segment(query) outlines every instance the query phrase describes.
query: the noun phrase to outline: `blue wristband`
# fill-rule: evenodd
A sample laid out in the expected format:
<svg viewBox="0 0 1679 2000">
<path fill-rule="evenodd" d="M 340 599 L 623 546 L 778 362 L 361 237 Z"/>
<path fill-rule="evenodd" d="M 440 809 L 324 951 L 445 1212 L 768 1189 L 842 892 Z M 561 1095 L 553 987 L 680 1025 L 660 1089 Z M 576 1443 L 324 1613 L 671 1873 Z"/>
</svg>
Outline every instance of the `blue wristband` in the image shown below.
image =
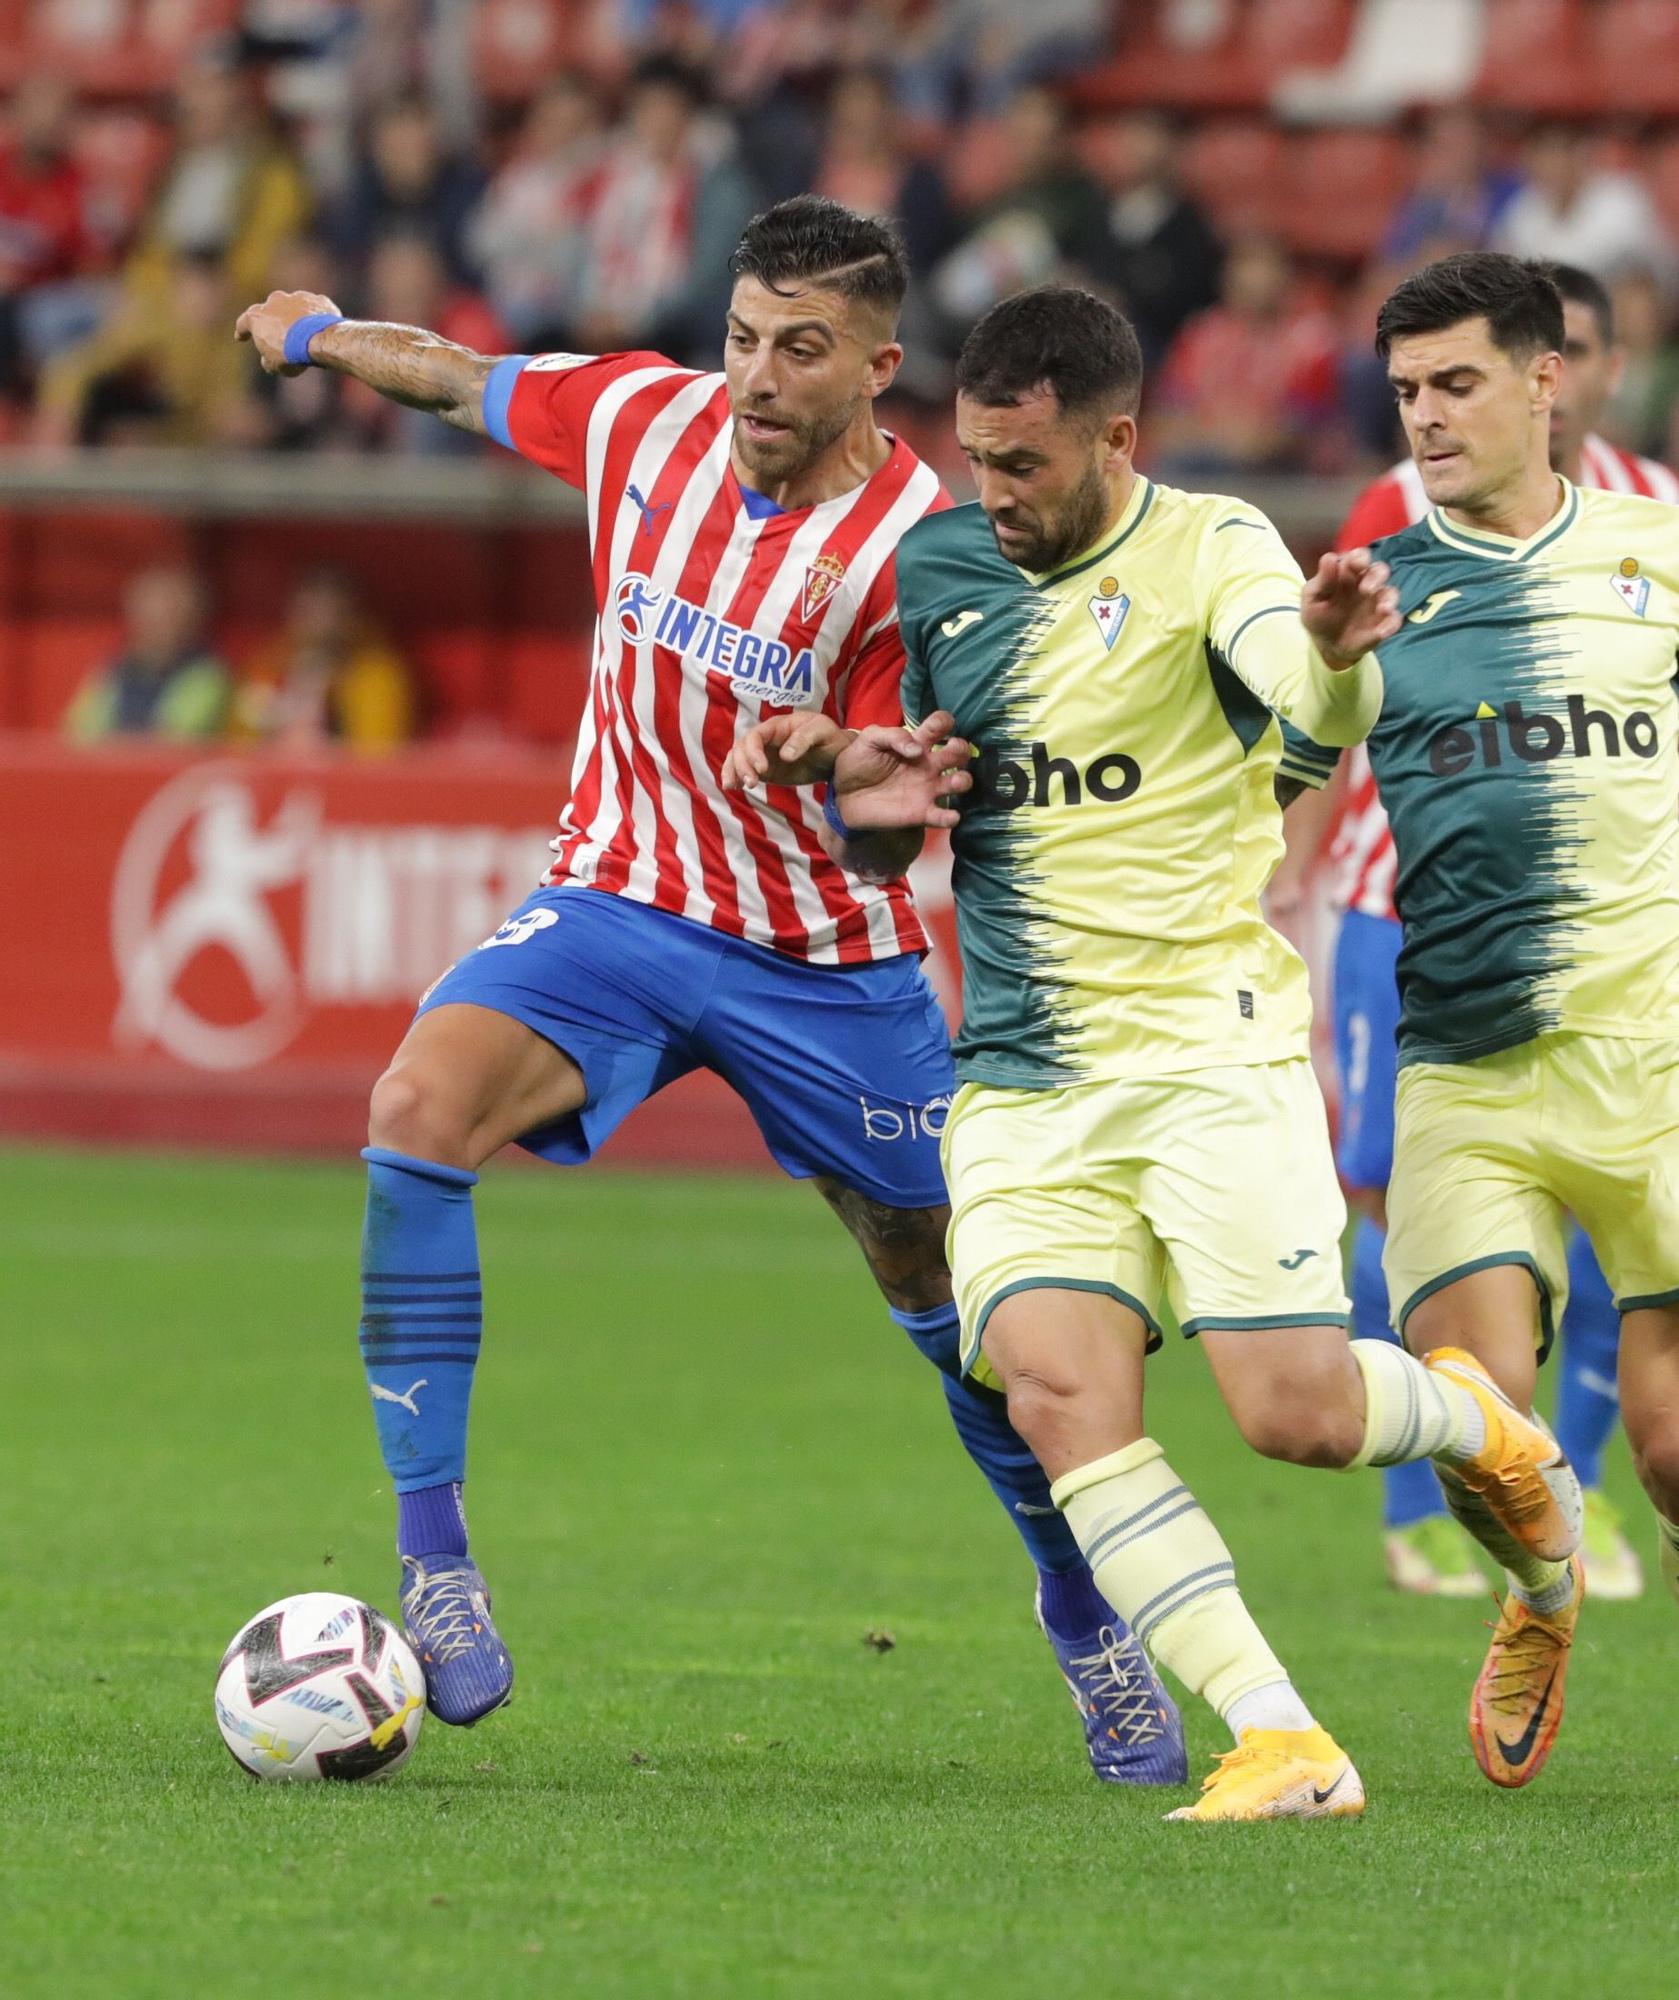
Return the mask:
<svg viewBox="0 0 1679 2000">
<path fill-rule="evenodd" d="M 310 365 L 309 342 L 315 334 L 327 327 L 341 322 L 345 316 L 336 312 L 324 312 L 307 315 L 296 321 L 287 329 L 283 350 L 283 360 L 290 365 Z"/>
<path fill-rule="evenodd" d="M 848 840 L 855 837 L 855 831 L 846 824 L 839 810 L 833 786 L 829 785 L 825 790 L 823 804 L 823 811 L 826 822 L 841 839 Z"/>
</svg>

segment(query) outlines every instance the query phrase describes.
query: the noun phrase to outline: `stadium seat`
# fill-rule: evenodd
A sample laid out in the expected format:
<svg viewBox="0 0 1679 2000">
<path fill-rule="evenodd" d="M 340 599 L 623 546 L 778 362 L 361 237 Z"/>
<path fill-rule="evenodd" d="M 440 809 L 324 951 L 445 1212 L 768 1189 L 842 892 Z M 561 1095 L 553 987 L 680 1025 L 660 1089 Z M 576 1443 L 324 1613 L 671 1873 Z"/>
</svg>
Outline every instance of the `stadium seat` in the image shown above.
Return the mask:
<svg viewBox="0 0 1679 2000">
<path fill-rule="evenodd" d="M 1268 94 L 1289 72 L 1306 69 L 1325 69 L 1338 62 L 1346 51 L 1355 9 L 1351 0 L 1253 0 L 1244 40 L 1246 51 L 1263 90 Z"/>
<path fill-rule="evenodd" d="M 1602 104 L 1617 113 L 1663 118 L 1679 117 L 1679 7 L 1671 0 L 1602 0 L 1591 18 L 1591 40 L 1595 56 L 1595 74 Z"/>
<path fill-rule="evenodd" d="M 513 100 L 527 99 L 565 59 L 570 40 L 568 15 L 583 13 L 581 6 L 568 9 L 563 0 L 486 0 L 473 10 L 474 60 L 480 84 L 492 96 Z"/>
<path fill-rule="evenodd" d="M 1652 145 L 1644 159 L 1643 170 L 1655 200 L 1670 233 L 1679 239 L 1679 133 L 1674 133 Z"/>
<path fill-rule="evenodd" d="M 138 223 L 170 144 L 168 130 L 157 120 L 138 110 L 110 107 L 87 111 L 77 122 L 73 140 L 76 156 L 89 180 L 91 198 L 101 234 L 120 243 L 128 238 Z"/>
<path fill-rule="evenodd" d="M 131 0 L 38 0 L 26 10 L 27 30 L 23 45 L 29 66 L 43 67 L 68 75 L 82 90 L 101 95 L 121 95 L 134 89 L 133 42 L 138 20 Z"/>
<path fill-rule="evenodd" d="M 26 621 L 18 628 L 16 653 L 22 677 L 21 724 L 28 729 L 59 730 L 68 705 L 85 678 L 116 655 L 123 638 L 121 618 L 109 617 L 58 617 Z"/>
<path fill-rule="evenodd" d="M 1078 107 L 1093 110 L 1152 106 L 1190 111 L 1255 106 L 1260 100 L 1260 79 L 1244 45 L 1249 11 L 1260 0 L 1151 0 L 1151 4 L 1125 8 L 1121 15 L 1118 43 L 1112 60 L 1074 83 L 1069 94 Z"/>
<path fill-rule="evenodd" d="M 1286 141 L 1272 124 L 1250 119 L 1213 119 L 1198 127 L 1186 143 L 1183 159 L 1184 180 L 1226 235 L 1272 230 L 1278 222 Z"/>
<path fill-rule="evenodd" d="M 1473 95 L 1489 107 L 1557 116 L 1588 116 L 1599 104 L 1599 94 L 1589 41 L 1584 31 L 1581 0 L 1488 0 L 1482 62 Z"/>
<path fill-rule="evenodd" d="M 1348 129 L 1313 132 L 1298 136 L 1291 144 L 1287 174 L 1288 197 L 1282 228 L 1293 248 L 1305 254 L 1350 260 L 1366 258 L 1379 243 L 1386 224 L 1409 184 L 1410 154 L 1404 139 L 1384 130 Z"/>
</svg>

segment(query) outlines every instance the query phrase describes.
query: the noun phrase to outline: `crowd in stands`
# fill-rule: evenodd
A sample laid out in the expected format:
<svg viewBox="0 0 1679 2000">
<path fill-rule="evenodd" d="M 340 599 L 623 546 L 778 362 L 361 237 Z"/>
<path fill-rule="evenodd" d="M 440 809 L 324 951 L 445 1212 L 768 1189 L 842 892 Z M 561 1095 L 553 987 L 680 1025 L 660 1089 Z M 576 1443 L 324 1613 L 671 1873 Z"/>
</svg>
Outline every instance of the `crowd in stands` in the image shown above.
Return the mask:
<svg viewBox="0 0 1679 2000">
<path fill-rule="evenodd" d="M 1628 361 L 1604 428 L 1618 444 L 1679 460 L 1679 266 L 1667 217 L 1675 144 L 1658 116 L 1634 128 L 1480 88 L 1470 103 L 1400 110 L 1381 129 L 1291 131 L 1274 116 L 1232 113 L 1231 63 L 1288 60 L 1287 28 L 1322 71 L 1321 23 L 1336 18 L 1344 71 L 1372 70 L 1389 0 L 650 0 L 585 0 L 498 8 L 452 0 L 265 0 L 191 7 L 203 37 L 183 43 L 166 79 L 28 63 L 0 106 L 0 440 L 45 444 L 231 446 L 279 451 L 470 453 L 492 448 L 320 371 L 272 380 L 229 335 L 235 314 L 272 287 L 321 290 L 353 314 L 422 324 L 482 351 L 648 347 L 707 366 L 718 357 L 731 247 L 754 209 L 807 187 L 901 222 L 917 276 L 903 321 L 906 358 L 891 417 L 948 469 L 947 409 L 954 352 L 975 316 L 1010 290 L 1058 276 L 1119 299 L 1138 324 L 1150 370 L 1144 441 L 1149 469 L 1203 484 L 1269 472 L 1362 473 L 1395 453 L 1393 401 L 1368 348 L 1374 304 L 1402 273 L 1451 248 L 1490 246 L 1582 264 L 1611 284 Z M 209 714 L 207 666 L 184 636 L 142 644 L 138 609 L 134 651 L 78 709 L 79 727 L 119 727 L 142 708 Z M 240 729 L 289 728 L 306 709 L 343 734 L 354 701 L 245 701 Z M 1151 101 L 1137 50 L 1175 32 L 1206 57 Z M 175 657 L 167 700 L 134 662 Z M 1504 19 L 1495 0 L 1449 0 L 1459 15 Z M 388 693 L 372 704 L 399 735 L 403 703 Z M 488 52 L 486 24 L 530 34 Z"/>
</svg>

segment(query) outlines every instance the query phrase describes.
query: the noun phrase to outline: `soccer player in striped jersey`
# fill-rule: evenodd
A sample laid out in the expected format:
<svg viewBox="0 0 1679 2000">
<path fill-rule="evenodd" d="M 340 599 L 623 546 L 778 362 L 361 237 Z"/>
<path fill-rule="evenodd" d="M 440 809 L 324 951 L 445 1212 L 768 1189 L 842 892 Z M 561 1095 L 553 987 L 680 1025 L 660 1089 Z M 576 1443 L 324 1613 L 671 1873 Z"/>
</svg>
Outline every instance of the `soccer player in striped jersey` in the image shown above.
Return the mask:
<svg viewBox="0 0 1679 2000">
<path fill-rule="evenodd" d="M 1564 1220 L 1571 1211 L 1592 1239 L 1621 1315 L 1617 1381 L 1633 1462 L 1658 1515 L 1661 1572 L 1679 1597 L 1679 746 L 1679 517 L 1651 497 L 1575 487 L 1550 464 L 1549 413 L 1563 378 L 1564 304 L 1544 265 L 1478 252 L 1428 265 L 1397 288 L 1379 312 L 1376 338 L 1433 511 L 1375 546 L 1398 587 L 1403 622 L 1380 650 L 1387 693 L 1369 755 L 1393 829 L 1401 923 L 1399 1069 L 1384 1268 L 1394 1325 L 1413 1348 L 1446 1338 L 1475 1349 L 1514 1402 L 1526 1408 L 1568 1290 Z M 1470 1738 L 1483 1773 L 1500 1786 L 1525 1786 L 1541 1769 L 1557 1736 L 1584 1581 L 1578 1561 L 1540 1561 L 1510 1546 L 1502 1554 L 1511 1585 L 1469 1708 Z M 1451 1511 L 1497 1555 L 1480 1502 L 1442 1469 Z"/>
<path fill-rule="evenodd" d="M 718 773 L 741 731 L 793 706 L 857 728 L 898 718 L 903 657 L 894 598 L 894 550 L 910 525 L 946 503 L 934 474 L 873 415 L 903 356 L 894 334 L 908 274 L 901 242 L 889 226 L 805 196 L 754 219 L 737 250 L 722 372 L 694 373 L 651 353 L 481 357 L 411 327 L 351 322 L 317 294 L 274 294 L 238 322 L 270 370 L 323 365 L 514 449 L 586 493 L 597 618 L 592 685 L 552 868 L 533 896 L 430 990 L 371 1104 L 361 1340 L 380 1443 L 398 1495 L 403 1608 L 440 1718 L 470 1724 L 508 1698 L 513 1670 L 468 1546 L 463 1500 L 468 1401 L 481 1340 L 480 1279 L 471 1194 L 480 1166 L 510 1140 L 558 1163 L 586 1161 L 635 1105 L 696 1066 L 719 1072 L 745 1098 L 777 1163 L 815 1183 L 858 1242 L 897 1322 L 939 1371 L 958 1434 L 1008 1511 L 1039 1569 L 1037 1613 L 1082 1716 L 1092 1768 L 1111 1782 L 1174 1782 L 1185 1769 L 1179 1717 L 1144 1654 L 1101 1595 L 1001 1397 L 965 1380 L 943 1242 L 948 1214 L 937 1149 L 954 1085 L 947 1034 L 919 962 L 926 944 L 889 841 L 832 858 L 820 808 L 789 786 L 726 794 Z"/>
<path fill-rule="evenodd" d="M 951 838 L 964 983 L 956 1097 L 943 1141 L 952 1203 L 951 1251 L 968 1367 L 1003 1386 L 1105 1593 L 1166 1665 L 1221 1716 L 1237 1739 L 1182 1820 L 1354 1815 L 1364 1806 L 1358 1773 L 1306 1706 L 1244 1605 L 1229 1548 L 1145 1428 L 1145 1354 L 1162 1342 L 1163 1304 L 1201 1346 L 1239 1431 L 1263 1454 L 1313 1466 L 1383 1464 L 1439 1454 L 1527 1548 L 1566 1556 L 1575 1534 L 1548 1483 L 1557 1450 L 1468 1355 L 1441 1348 L 1421 1362 L 1387 1341 L 1348 1341 L 1338 1247 L 1346 1218 L 1308 1049 L 1310 1008 L 1304 963 L 1260 915 L 1259 893 L 1282 851 L 1278 712 L 1345 745 L 1372 726 L 1383 696 L 1371 649 L 1398 628 L 1385 568 L 1362 553 L 1325 557 L 1308 585 L 1274 527 L 1245 502 L 1158 486 L 1134 470 L 1142 354 L 1124 316 L 1086 292 L 1051 286 L 999 304 L 971 332 L 958 363 L 957 431 L 979 483 L 979 503 L 918 522 L 898 552 L 907 729 L 851 737 L 825 717 L 773 718 L 737 747 L 730 776 L 769 777 L 785 752 L 806 778 L 821 756 L 836 788 L 836 837 L 899 824 L 910 795 L 891 786 L 890 744 L 925 771 L 927 742 L 957 722 L 981 745 Z M 923 795 L 958 789 L 933 769 Z"/>
<path fill-rule="evenodd" d="M 1399 1002 L 1394 970 L 1400 943 L 1393 843 L 1364 745 L 1345 754 L 1332 784 L 1303 797 L 1287 815 L 1290 879 L 1327 843 L 1334 905 L 1342 912 L 1333 975 L 1335 1041 L 1341 1088 L 1340 1165 L 1361 1214 L 1355 1235 L 1351 1290 L 1356 1331 L 1377 1338 L 1388 1328 L 1386 1287 L 1381 1268 L 1386 1188 L 1391 1171 Z M 1562 1326 L 1556 1436 L 1582 1484 L 1586 1509 L 1580 1557 L 1593 1598 L 1629 1600 L 1643 1591 L 1642 1568 L 1601 1485 L 1602 1456 L 1619 1413 L 1615 1378 L 1620 1322 L 1608 1284 L 1585 1232 L 1575 1231 L 1569 1244 L 1569 1300 Z M 1594 427 L 1624 368 L 1609 294 L 1598 278 L 1573 266 L 1552 267 L 1565 315 L 1564 376 L 1550 419 L 1551 464 L 1578 486 L 1679 502 L 1679 479 L 1665 467 L 1607 443 Z M 1485 1580 L 1450 1518 L 1431 1467 L 1413 1464 L 1384 1471 L 1384 1550 L 1390 1577 L 1397 1587 L 1446 1596 L 1478 1596 Z M 1349 551 L 1419 521 L 1430 511 L 1418 468 L 1409 458 L 1376 481 L 1354 503 L 1336 546 Z"/>
</svg>

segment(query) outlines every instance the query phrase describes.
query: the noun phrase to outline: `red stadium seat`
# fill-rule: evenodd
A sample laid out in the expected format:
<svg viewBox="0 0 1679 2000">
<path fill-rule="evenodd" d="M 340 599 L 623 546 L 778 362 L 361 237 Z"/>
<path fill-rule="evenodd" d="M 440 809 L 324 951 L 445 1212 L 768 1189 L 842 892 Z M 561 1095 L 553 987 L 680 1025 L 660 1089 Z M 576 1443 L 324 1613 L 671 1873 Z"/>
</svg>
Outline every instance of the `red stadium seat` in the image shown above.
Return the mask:
<svg viewBox="0 0 1679 2000">
<path fill-rule="evenodd" d="M 474 58 L 479 80 L 489 94 L 509 99 L 527 99 L 565 60 L 570 39 L 568 15 L 584 12 L 580 5 L 568 9 L 563 0 L 486 0 L 473 10 Z"/>
<path fill-rule="evenodd" d="M 138 20 L 131 0 L 38 0 L 27 11 L 26 57 L 30 67 L 43 67 L 69 76 L 85 91 L 118 96 L 134 88 L 132 42 Z"/>
<path fill-rule="evenodd" d="M 1301 253 L 1351 260 L 1367 257 L 1378 245 L 1389 218 L 1410 183 L 1410 151 L 1404 140 L 1389 131 L 1364 129 L 1319 131 L 1299 136 L 1292 142 L 1287 177 L 1289 196 L 1282 229 L 1290 242 Z"/>
<path fill-rule="evenodd" d="M 1206 0 L 1206 4 L 1185 4 L 1185 0 L 1153 0 L 1151 5 L 1126 8 L 1122 13 L 1119 41 L 1112 61 L 1073 84 L 1069 95 L 1079 107 L 1093 110 L 1153 106 L 1189 110 L 1256 107 L 1262 99 L 1262 80 L 1244 45 L 1249 13 L 1260 0 Z"/>
<path fill-rule="evenodd" d="M 1186 145 L 1182 163 L 1186 182 L 1226 235 L 1270 230 L 1276 226 L 1287 142 L 1273 125 L 1248 119 L 1210 121 L 1195 130 Z"/>
<path fill-rule="evenodd" d="M 1595 55 L 1595 73 L 1603 106 L 1618 113 L 1667 118 L 1679 116 L 1679 7 L 1671 0 L 1603 0 L 1591 18 L 1591 40 Z"/>
<path fill-rule="evenodd" d="M 1488 0 L 1484 48 L 1474 94 L 1481 103 L 1499 108 L 1568 117 L 1589 115 L 1599 104 L 1600 94 L 1579 0 Z"/>
<path fill-rule="evenodd" d="M 123 643 L 122 619 L 111 616 L 102 618 L 53 618 L 28 621 L 19 628 L 17 651 L 24 683 L 20 720 L 24 728 L 54 730 L 60 728 L 66 709 L 85 678 L 114 658 Z"/>
<path fill-rule="evenodd" d="M 1643 169 L 1663 218 L 1670 232 L 1679 237 L 1679 132 L 1652 146 L 1643 162 Z"/>
<path fill-rule="evenodd" d="M 1325 70 L 1339 62 L 1346 51 L 1354 15 L 1352 0 L 1253 0 L 1245 39 L 1247 53 L 1267 92 L 1285 75 L 1300 70 Z"/>
</svg>

